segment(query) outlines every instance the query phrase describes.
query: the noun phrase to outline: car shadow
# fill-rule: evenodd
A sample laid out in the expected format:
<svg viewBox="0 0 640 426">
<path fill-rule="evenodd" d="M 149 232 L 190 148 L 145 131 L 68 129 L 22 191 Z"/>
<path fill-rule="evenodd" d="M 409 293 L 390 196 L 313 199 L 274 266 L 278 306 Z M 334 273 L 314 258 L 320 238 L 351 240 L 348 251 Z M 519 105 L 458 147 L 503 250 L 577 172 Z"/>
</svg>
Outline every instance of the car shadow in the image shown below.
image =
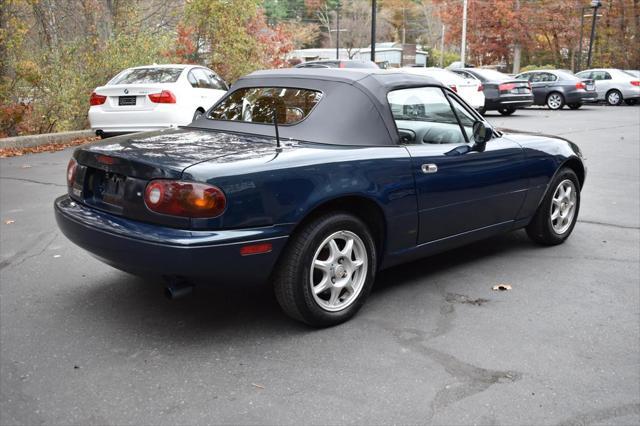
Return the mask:
<svg viewBox="0 0 640 426">
<path fill-rule="evenodd" d="M 127 334 L 136 339 L 170 340 L 172 344 L 193 345 L 214 338 L 234 339 L 240 336 L 244 338 L 261 338 L 266 335 L 283 337 L 314 332 L 323 332 L 290 319 L 281 311 L 270 286 L 237 286 L 232 283 L 221 283 L 207 287 L 197 286 L 192 294 L 178 300 L 168 300 L 163 294 L 163 283 L 145 280 L 114 270 L 97 281 L 87 283 L 69 295 L 70 309 L 59 313 L 64 321 L 77 321 L 85 332 L 95 334 L 117 335 L 122 339 Z M 522 231 L 517 231 L 382 271 L 378 276 L 369 301 L 375 300 L 391 290 L 397 290 L 420 279 L 427 286 L 430 277 L 444 270 L 473 262 L 486 260 L 504 253 L 535 248 Z"/>
</svg>

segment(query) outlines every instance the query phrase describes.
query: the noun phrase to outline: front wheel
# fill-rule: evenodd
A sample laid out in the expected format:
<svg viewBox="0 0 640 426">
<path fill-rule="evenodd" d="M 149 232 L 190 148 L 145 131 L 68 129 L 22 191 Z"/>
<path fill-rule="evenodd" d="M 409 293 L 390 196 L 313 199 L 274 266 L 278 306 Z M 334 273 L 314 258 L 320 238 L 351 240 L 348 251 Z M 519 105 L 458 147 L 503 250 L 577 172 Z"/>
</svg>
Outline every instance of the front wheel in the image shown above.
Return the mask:
<svg viewBox="0 0 640 426">
<path fill-rule="evenodd" d="M 579 109 L 582 105 L 581 103 L 570 103 L 572 104 L 568 104 L 568 105 L 570 109 L 575 110 Z"/>
<path fill-rule="evenodd" d="M 515 111 L 515 109 L 513 108 L 499 108 L 498 111 L 501 114 L 507 116 L 512 115 Z"/>
<path fill-rule="evenodd" d="M 323 215 L 311 221 L 293 236 L 282 255 L 273 277 L 274 288 L 277 300 L 285 312 L 293 318 L 314 326 L 330 326 L 339 324 L 351 318 L 363 305 L 372 287 L 376 269 L 376 252 L 374 240 L 367 226 L 358 218 L 350 214 L 337 212 Z"/>
<path fill-rule="evenodd" d="M 616 106 L 620 105 L 623 101 L 623 99 L 622 95 L 619 91 L 614 89 L 614 90 L 609 91 L 606 96 L 606 100 L 608 104 L 612 106 Z"/>
<path fill-rule="evenodd" d="M 562 168 L 553 180 L 546 195 L 535 214 L 531 222 L 526 229 L 527 233 L 532 240 L 544 245 L 555 245 L 563 243 L 570 235 L 577 220 L 580 204 L 580 183 L 574 171 L 568 168 Z"/>
</svg>

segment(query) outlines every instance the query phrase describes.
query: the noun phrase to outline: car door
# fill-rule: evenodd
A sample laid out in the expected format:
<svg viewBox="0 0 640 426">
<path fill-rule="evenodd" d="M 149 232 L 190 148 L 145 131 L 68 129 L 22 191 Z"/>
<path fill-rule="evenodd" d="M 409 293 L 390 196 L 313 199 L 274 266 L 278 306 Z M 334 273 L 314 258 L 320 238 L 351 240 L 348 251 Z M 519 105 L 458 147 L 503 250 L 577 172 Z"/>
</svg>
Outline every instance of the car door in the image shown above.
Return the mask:
<svg viewBox="0 0 640 426">
<path fill-rule="evenodd" d="M 223 91 L 217 90 L 217 85 L 212 82 L 208 74 L 212 71 L 201 68 L 194 68 L 189 72 L 188 79 L 195 91 L 195 95 L 199 100 L 199 106 L 203 107 L 206 110 L 210 108 L 222 95 Z"/>
<path fill-rule="evenodd" d="M 523 170 L 524 152 L 517 143 L 498 136 L 488 142 L 484 150 L 476 151 L 473 139 L 473 122 L 483 119 L 456 96 L 437 87 L 423 87 L 391 91 L 388 96 L 398 130 L 412 158 L 412 166 L 416 184 L 419 214 L 419 228 L 417 243 L 423 244 L 477 230 L 501 230 L 508 229 L 518 213 L 526 194 L 528 179 Z"/>
<path fill-rule="evenodd" d="M 592 78 L 594 79 L 596 87 L 596 91 L 599 99 L 605 99 L 606 93 L 611 89 L 612 85 L 612 80 L 611 76 L 608 72 L 604 71 L 592 71 Z"/>
<path fill-rule="evenodd" d="M 546 73 L 536 72 L 531 74 L 531 80 L 530 80 L 534 97 L 534 103 L 537 105 L 545 105 L 546 99 L 548 92 L 548 83 L 546 80 Z"/>
</svg>

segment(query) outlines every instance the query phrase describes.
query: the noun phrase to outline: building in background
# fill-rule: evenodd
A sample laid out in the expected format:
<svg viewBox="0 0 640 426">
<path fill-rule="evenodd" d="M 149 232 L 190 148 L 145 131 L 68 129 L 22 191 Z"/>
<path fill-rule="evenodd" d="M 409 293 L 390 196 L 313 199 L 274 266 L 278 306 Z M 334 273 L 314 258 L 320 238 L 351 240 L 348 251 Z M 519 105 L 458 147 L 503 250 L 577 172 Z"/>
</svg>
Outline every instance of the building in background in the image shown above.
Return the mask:
<svg viewBox="0 0 640 426">
<path fill-rule="evenodd" d="M 427 66 L 428 52 L 421 50 L 421 46 L 411 45 L 403 45 L 400 43 L 386 42 L 386 43 L 376 43 L 375 62 L 385 68 L 396 68 L 405 65 L 416 65 Z M 314 60 L 321 60 L 336 59 L 336 48 L 312 48 L 294 50 L 288 55 L 288 59 L 298 59 L 304 62 Z M 370 60 L 371 47 L 347 49 L 343 48 L 339 49 L 339 59 Z M 403 62 L 403 52 L 404 51 L 405 59 Z"/>
</svg>

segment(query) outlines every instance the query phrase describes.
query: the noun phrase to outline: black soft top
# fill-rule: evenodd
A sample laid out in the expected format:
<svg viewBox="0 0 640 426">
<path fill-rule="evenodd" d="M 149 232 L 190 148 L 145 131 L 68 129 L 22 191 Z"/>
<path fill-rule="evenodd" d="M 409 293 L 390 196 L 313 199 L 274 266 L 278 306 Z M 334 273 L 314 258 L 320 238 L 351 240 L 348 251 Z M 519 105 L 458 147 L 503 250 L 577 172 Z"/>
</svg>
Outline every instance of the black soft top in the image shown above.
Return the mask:
<svg viewBox="0 0 640 426">
<path fill-rule="evenodd" d="M 297 68 L 279 70 L 257 71 L 240 79 L 231 86 L 229 94 L 240 88 L 263 87 L 289 87 L 321 91 L 324 95 L 320 101 L 303 121 L 293 125 L 279 125 L 279 131 L 281 139 L 291 139 L 303 141 L 344 145 L 383 146 L 396 145 L 398 138 L 395 123 L 387 99 L 387 92 L 394 90 L 415 87 L 442 85 L 432 78 L 390 70 L 358 69 Z M 271 136 L 274 136 L 274 127 L 268 124 L 234 121 L 211 120 L 205 116 L 189 126 L 194 127 Z"/>
</svg>

